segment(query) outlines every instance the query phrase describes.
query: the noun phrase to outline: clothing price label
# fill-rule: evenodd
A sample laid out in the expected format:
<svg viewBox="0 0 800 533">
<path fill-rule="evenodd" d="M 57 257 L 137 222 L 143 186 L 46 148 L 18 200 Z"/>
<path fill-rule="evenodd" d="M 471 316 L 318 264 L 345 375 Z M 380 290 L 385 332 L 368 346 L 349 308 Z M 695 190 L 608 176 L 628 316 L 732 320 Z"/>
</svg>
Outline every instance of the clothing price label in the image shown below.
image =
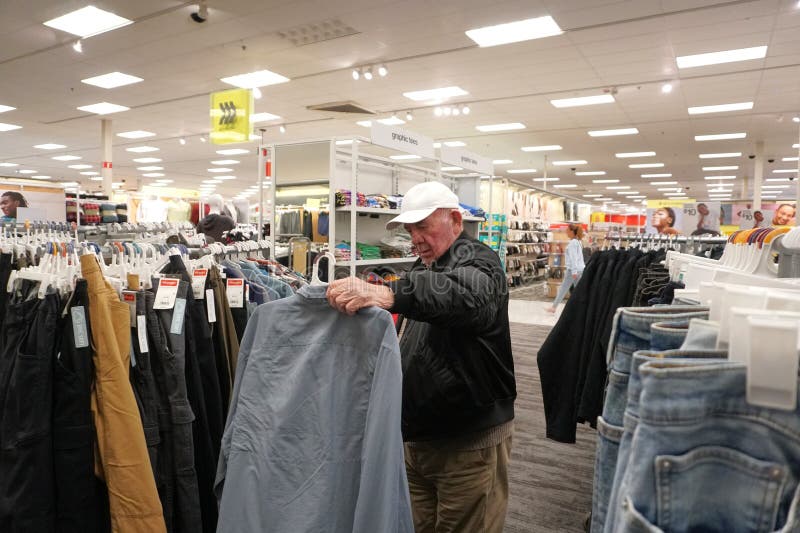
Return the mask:
<svg viewBox="0 0 800 533">
<path fill-rule="evenodd" d="M 182 298 L 176 298 L 170 330 L 171 334 L 179 335 L 182 333 L 186 306 L 186 299 Z"/>
<path fill-rule="evenodd" d="M 123 291 L 123 301 L 129 306 L 130 316 L 130 324 L 131 328 L 136 327 L 136 293 L 132 291 Z"/>
<path fill-rule="evenodd" d="M 159 283 L 158 289 L 156 293 L 153 309 L 171 309 L 174 307 L 178 292 L 179 280 L 170 278 L 162 278 Z"/>
<path fill-rule="evenodd" d="M 203 299 L 205 291 L 205 284 L 208 273 L 208 269 L 194 269 L 192 277 L 192 289 L 195 299 Z"/>
<path fill-rule="evenodd" d="M 140 351 L 142 353 L 147 353 L 149 350 L 147 338 L 146 321 L 145 315 L 137 315 L 137 333 Z"/>
<path fill-rule="evenodd" d="M 238 279 L 230 278 L 226 280 L 226 292 L 229 306 L 233 308 L 240 308 L 244 307 L 244 279 Z"/>
<path fill-rule="evenodd" d="M 206 289 L 206 302 L 208 322 L 211 323 L 215 323 L 216 319 L 215 302 L 213 289 Z"/>
<path fill-rule="evenodd" d="M 76 348 L 85 348 L 89 346 L 88 331 L 84 306 L 74 306 L 71 310 L 71 316 L 73 328 L 74 340 Z"/>
</svg>

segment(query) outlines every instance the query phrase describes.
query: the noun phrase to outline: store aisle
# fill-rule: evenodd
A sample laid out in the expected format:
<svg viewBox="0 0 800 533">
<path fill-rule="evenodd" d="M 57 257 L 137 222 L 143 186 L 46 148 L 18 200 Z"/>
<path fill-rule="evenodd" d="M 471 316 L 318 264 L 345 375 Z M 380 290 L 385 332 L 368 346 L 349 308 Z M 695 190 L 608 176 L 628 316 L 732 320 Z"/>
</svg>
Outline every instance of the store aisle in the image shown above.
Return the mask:
<svg viewBox="0 0 800 533">
<path fill-rule="evenodd" d="M 524 302 L 513 300 L 510 309 L 512 342 L 514 352 L 518 394 L 516 405 L 515 431 L 510 470 L 510 499 L 505 533 L 580 533 L 584 531 L 583 522 L 591 507 L 592 481 L 596 432 L 587 426 L 578 426 L 577 443 L 573 445 L 558 443 L 545 438 L 545 425 L 539 374 L 536 365 L 536 354 L 551 327 L 519 323 L 521 317 L 511 309 L 524 309 L 526 304 L 543 308 L 543 302 Z M 529 314 L 528 319 L 534 319 L 539 315 Z"/>
</svg>

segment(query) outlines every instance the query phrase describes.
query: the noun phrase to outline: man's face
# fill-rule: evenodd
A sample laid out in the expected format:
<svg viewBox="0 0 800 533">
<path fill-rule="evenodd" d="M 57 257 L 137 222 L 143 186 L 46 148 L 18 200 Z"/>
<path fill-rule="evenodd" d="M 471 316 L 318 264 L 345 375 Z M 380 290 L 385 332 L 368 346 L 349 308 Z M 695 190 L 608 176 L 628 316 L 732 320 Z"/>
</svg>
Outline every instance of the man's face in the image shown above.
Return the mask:
<svg viewBox="0 0 800 533">
<path fill-rule="evenodd" d="M 5 216 L 10 216 L 16 218 L 17 210 L 18 205 L 19 207 L 19 202 L 13 199 L 8 196 L 0 196 L 0 208 Z"/>
<path fill-rule="evenodd" d="M 413 245 L 424 264 L 429 265 L 444 254 L 447 249 L 453 244 L 459 233 L 459 228 L 450 209 L 440 209 L 418 223 L 404 225 L 405 230 L 410 234 Z"/>
<path fill-rule="evenodd" d="M 785 225 L 789 224 L 791 220 L 794 216 L 794 208 L 787 205 L 782 205 L 775 214 L 774 219 L 774 223 L 780 225 Z"/>
<path fill-rule="evenodd" d="M 661 209 L 658 209 L 653 212 L 651 223 L 652 225 L 657 228 L 668 225 L 668 215 L 666 211 Z"/>
</svg>

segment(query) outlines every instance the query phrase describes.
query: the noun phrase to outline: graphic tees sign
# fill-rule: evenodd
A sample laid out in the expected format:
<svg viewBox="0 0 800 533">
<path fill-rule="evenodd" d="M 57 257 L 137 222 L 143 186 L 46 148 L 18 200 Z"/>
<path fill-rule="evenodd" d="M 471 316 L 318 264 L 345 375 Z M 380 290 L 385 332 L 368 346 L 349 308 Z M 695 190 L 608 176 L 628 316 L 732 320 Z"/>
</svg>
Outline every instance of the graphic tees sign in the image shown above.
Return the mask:
<svg viewBox="0 0 800 533">
<path fill-rule="evenodd" d="M 372 143 L 378 145 L 397 150 L 405 153 L 417 155 L 426 158 L 433 159 L 435 156 L 432 139 L 420 134 L 406 130 L 393 126 L 387 126 L 373 121 L 371 128 L 371 139 Z"/>
<path fill-rule="evenodd" d="M 209 137 L 213 144 L 225 144 L 249 141 L 249 136 L 251 128 L 250 117 L 254 109 L 252 91 L 248 89 L 235 89 L 212 93 L 210 97 L 210 109 L 211 129 Z"/>
<path fill-rule="evenodd" d="M 443 145 L 440 150 L 441 158 L 442 162 L 457 166 L 467 170 L 471 170 L 482 174 L 489 175 L 493 175 L 493 164 L 491 160 L 468 151 L 458 148 L 448 147 Z"/>
</svg>

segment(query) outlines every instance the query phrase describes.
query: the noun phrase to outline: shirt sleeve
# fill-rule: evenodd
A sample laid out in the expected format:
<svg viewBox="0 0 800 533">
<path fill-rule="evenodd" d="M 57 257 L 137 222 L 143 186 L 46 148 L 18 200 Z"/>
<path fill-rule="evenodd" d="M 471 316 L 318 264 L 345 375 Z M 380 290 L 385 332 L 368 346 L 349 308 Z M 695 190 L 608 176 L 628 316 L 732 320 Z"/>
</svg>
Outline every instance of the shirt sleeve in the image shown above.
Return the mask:
<svg viewBox="0 0 800 533">
<path fill-rule="evenodd" d="M 569 271 L 577 271 L 582 270 L 581 261 L 582 257 L 578 257 L 582 252 L 580 244 L 576 239 L 572 239 L 569 243 L 565 252 L 566 258 L 566 266 Z"/>
</svg>

